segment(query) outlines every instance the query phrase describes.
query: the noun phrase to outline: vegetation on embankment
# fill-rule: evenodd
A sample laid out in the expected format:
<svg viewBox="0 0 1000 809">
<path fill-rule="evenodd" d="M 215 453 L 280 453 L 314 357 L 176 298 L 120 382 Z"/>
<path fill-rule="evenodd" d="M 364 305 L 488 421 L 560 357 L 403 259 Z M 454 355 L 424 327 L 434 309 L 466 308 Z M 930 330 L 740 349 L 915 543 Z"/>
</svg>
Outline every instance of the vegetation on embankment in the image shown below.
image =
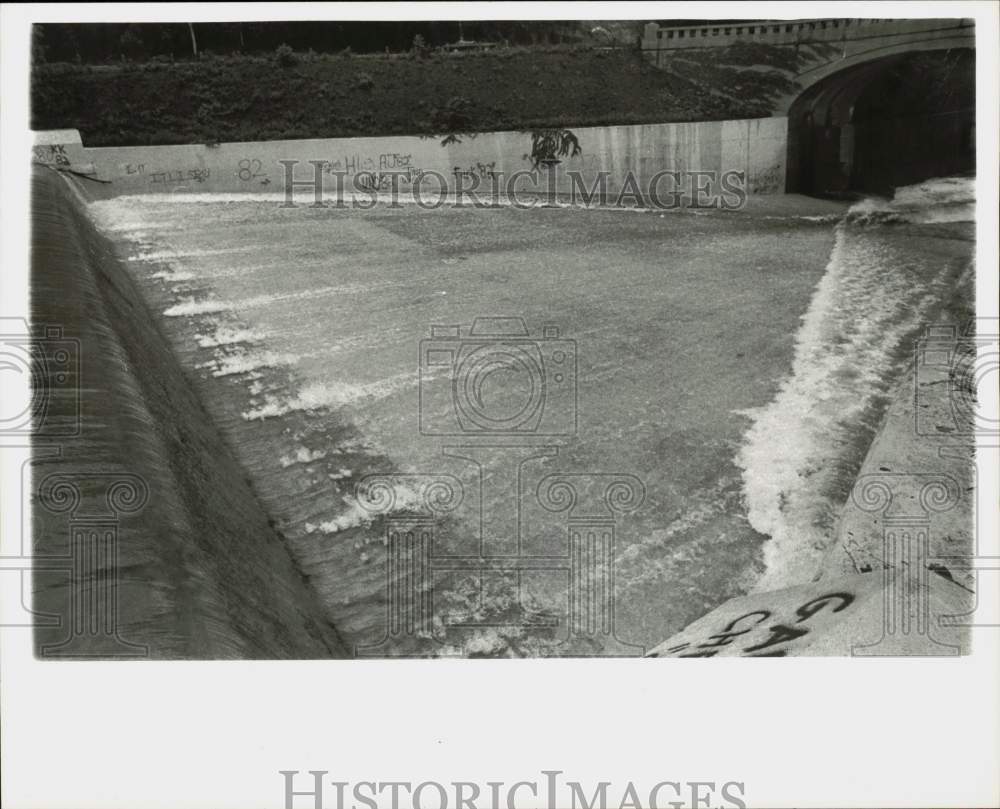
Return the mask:
<svg viewBox="0 0 1000 809">
<path fill-rule="evenodd" d="M 750 55 L 743 46 L 712 50 L 710 71 L 703 59 L 681 54 L 666 70 L 652 66 L 635 49 L 568 46 L 540 48 L 515 47 L 460 53 L 437 51 L 370 56 L 297 53 L 284 46 L 268 56 L 206 56 L 196 61 L 159 60 L 102 65 L 43 63 L 35 67 L 32 85 L 32 128 L 37 129 L 77 128 L 88 146 L 197 143 L 409 134 L 435 134 L 763 117 L 771 113 L 773 99 L 794 86 L 783 49 L 756 45 Z"/>
</svg>

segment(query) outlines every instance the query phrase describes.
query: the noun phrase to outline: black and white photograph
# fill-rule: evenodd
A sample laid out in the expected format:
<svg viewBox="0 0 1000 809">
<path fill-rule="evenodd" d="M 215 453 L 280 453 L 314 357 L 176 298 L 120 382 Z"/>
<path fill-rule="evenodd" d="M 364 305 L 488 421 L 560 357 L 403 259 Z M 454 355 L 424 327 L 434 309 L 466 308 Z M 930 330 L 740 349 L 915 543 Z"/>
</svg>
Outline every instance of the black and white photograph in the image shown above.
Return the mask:
<svg viewBox="0 0 1000 809">
<path fill-rule="evenodd" d="M 580 678 L 581 712 L 620 722 L 610 705 L 646 693 L 649 721 L 671 725 L 682 682 L 812 686 L 811 695 L 775 707 L 792 715 L 833 709 L 830 692 L 870 718 L 902 697 L 853 684 L 923 677 L 940 685 L 906 721 L 930 714 L 977 752 L 922 766 L 926 752 L 901 755 L 918 774 L 870 792 L 846 784 L 779 794 L 752 770 L 647 772 L 600 778 L 556 755 L 492 780 L 444 767 L 388 782 L 392 768 L 337 772 L 333 753 L 268 757 L 247 799 L 184 788 L 189 773 L 173 772 L 173 805 L 423 809 L 502 807 L 994 806 L 999 799 L 996 695 L 973 684 L 996 682 L 1000 619 L 997 480 L 1000 321 L 997 316 L 997 7 L 989 3 L 291 4 L 189 4 L 4 10 L 3 292 L 3 546 L 0 563 L 4 655 L 17 643 L 19 675 L 4 673 L 4 704 L 109 673 L 141 734 L 173 748 L 204 743 L 140 718 L 164 690 L 210 690 L 198 671 L 288 678 L 317 676 L 388 735 L 403 716 L 364 692 L 435 680 L 451 710 L 527 677 Z M 102 789 L 32 793 L 24 774 L 5 793 L 8 806 L 147 806 L 140 794 L 99 780 L 110 759 L 87 774 Z M 791 764 L 837 723 L 815 723 L 811 739 L 780 736 Z M 250 710 L 268 713 L 280 702 L 273 685 L 256 692 Z M 512 744 L 534 721 L 527 709 L 502 730 Z M 729 715 L 718 704 L 700 714 L 725 734 Z M 7 709 L 4 749 L 20 744 Z M 426 731 L 441 745 L 444 713 Z"/>
</svg>

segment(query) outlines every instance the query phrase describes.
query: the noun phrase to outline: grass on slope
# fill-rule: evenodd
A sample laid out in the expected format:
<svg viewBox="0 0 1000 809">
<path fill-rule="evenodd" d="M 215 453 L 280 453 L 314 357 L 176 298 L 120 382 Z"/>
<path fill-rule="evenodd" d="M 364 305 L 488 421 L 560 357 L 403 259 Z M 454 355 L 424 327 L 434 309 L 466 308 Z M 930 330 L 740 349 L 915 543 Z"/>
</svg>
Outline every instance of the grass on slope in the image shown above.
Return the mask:
<svg viewBox="0 0 1000 809">
<path fill-rule="evenodd" d="M 449 55 L 437 53 L 420 60 L 409 54 L 381 57 L 287 54 L 282 57 L 209 57 L 196 61 L 93 66 L 62 64 L 38 65 L 32 81 L 32 124 L 35 129 L 78 128 L 90 146 L 188 143 L 485 131 L 758 117 L 770 114 L 772 98 L 789 86 L 789 74 L 780 57 L 747 67 L 747 55 L 736 49 L 717 49 L 692 61 L 691 54 L 662 70 L 647 63 L 634 51 L 580 48 L 510 49 Z"/>
</svg>

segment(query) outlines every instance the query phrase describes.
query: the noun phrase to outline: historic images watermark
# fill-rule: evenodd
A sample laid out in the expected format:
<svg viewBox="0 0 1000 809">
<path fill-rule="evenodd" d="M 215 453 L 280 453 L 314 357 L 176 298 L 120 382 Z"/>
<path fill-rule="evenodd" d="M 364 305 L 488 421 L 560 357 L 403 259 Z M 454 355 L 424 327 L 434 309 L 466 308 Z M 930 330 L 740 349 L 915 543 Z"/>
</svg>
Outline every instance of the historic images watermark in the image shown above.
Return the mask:
<svg viewBox="0 0 1000 809">
<path fill-rule="evenodd" d="M 699 209 L 738 210 L 745 206 L 748 194 L 746 172 L 734 170 L 721 172 L 712 170 L 660 170 L 646 179 L 630 170 L 619 176 L 607 171 L 561 170 L 559 161 L 550 161 L 537 168 L 527 168 L 508 173 L 487 168 L 481 170 L 456 168 L 449 175 L 430 169 L 395 169 L 350 171 L 324 160 L 311 160 L 305 163 L 313 169 L 295 176 L 300 160 L 278 160 L 283 169 L 283 208 L 298 208 L 302 203 L 295 200 L 295 190 L 312 191 L 311 208 L 349 208 L 367 210 L 382 202 L 391 207 L 413 204 L 430 211 L 446 206 L 469 206 L 477 208 L 510 207 L 523 210 L 564 205 L 572 206 L 667 210 L 684 208 Z"/>
<path fill-rule="evenodd" d="M 615 565 L 617 524 L 622 516 L 638 509 L 646 498 L 643 482 L 633 474 L 598 471 L 532 472 L 534 464 L 558 459 L 561 445 L 577 434 L 577 344 L 548 324 L 534 337 L 519 317 L 479 317 L 465 333 L 460 325 L 437 325 L 419 345 L 418 431 L 426 439 L 442 439 L 442 458 L 470 470 L 464 483 L 456 474 L 442 472 L 369 476 L 359 481 L 354 496 L 363 509 L 382 518 L 386 534 L 386 617 L 384 638 L 376 645 L 355 650 L 358 655 L 441 654 L 454 647 L 453 636 L 499 628 L 550 639 L 537 653 L 557 655 L 640 655 L 643 648 L 618 639 L 615 623 Z M 475 608 L 448 611 L 444 606 L 463 586 Z M 442 537 L 449 519 L 461 522 L 460 538 L 449 544 Z M 546 593 L 549 609 L 539 609 L 528 593 Z M 482 608 L 501 603 L 504 609 Z"/>
<path fill-rule="evenodd" d="M 278 770 L 283 779 L 284 809 L 515 809 L 519 806 L 543 806 L 547 809 L 694 809 L 713 807 L 717 809 L 746 809 L 745 781 L 720 781 L 664 780 L 647 785 L 629 781 L 622 784 L 604 780 L 581 781 L 566 779 L 562 770 L 542 770 L 531 778 L 513 782 L 499 781 L 478 782 L 474 781 L 344 781 L 330 778 L 327 770 Z"/>
<path fill-rule="evenodd" d="M 5 407 L 0 417 L 0 452 L 15 454 L 20 467 L 19 490 L 7 493 L 20 516 L 19 530 L 4 535 L 0 552 L 0 578 L 5 579 L 1 628 L 41 628 L 52 638 L 61 629 L 61 639 L 39 645 L 42 658 L 131 658 L 148 656 L 148 647 L 127 641 L 120 636 L 119 591 L 119 533 L 121 517 L 142 510 L 148 498 L 148 487 L 140 476 L 118 471 L 40 473 L 47 462 L 61 462 L 65 445 L 81 436 L 81 341 L 67 336 L 61 326 L 40 324 L 32 329 L 22 318 L 4 318 L 0 320 L 0 372 L 5 376 L 4 394 L 22 390 L 26 397 L 5 396 Z M 32 576 L 44 578 L 47 587 L 58 587 L 64 595 L 59 613 L 38 612 L 32 605 Z M 28 536 L 28 512 L 34 510 L 35 540 Z"/>
</svg>

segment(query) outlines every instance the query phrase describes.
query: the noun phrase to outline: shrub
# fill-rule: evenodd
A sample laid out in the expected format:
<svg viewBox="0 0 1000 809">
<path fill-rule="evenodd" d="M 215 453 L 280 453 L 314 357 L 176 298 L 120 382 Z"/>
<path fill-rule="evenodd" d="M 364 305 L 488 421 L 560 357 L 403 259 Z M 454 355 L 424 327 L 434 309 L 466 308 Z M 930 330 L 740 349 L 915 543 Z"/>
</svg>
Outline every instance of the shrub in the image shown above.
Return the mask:
<svg viewBox="0 0 1000 809">
<path fill-rule="evenodd" d="M 293 49 L 288 45 L 283 43 L 276 48 L 275 53 L 275 57 L 279 65 L 283 67 L 291 67 L 299 63 L 299 59 Z"/>
<path fill-rule="evenodd" d="M 555 128 L 543 128 L 530 131 L 532 148 L 530 154 L 524 155 L 524 159 L 531 161 L 532 167 L 536 169 L 544 162 L 555 161 L 568 156 L 577 156 L 582 152 L 577 137 L 569 129 Z"/>
<path fill-rule="evenodd" d="M 471 130 L 474 114 L 474 104 L 470 99 L 463 96 L 455 96 L 450 98 L 444 107 L 436 107 L 431 110 L 431 122 L 435 130 L 450 135 L 459 134 Z"/>
<path fill-rule="evenodd" d="M 144 54 L 143 42 L 137 27 L 135 25 L 127 27 L 120 37 L 119 43 L 123 56 L 129 59 L 141 59 Z"/>
</svg>

